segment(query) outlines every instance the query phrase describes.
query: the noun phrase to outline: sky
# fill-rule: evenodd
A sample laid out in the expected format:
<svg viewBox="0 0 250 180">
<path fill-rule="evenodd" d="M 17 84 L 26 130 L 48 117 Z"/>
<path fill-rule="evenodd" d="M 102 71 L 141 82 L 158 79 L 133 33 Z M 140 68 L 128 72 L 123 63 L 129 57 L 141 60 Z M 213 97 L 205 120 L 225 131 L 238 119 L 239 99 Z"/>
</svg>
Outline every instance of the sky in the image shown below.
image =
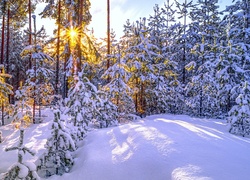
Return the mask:
<svg viewBox="0 0 250 180">
<path fill-rule="evenodd" d="M 123 26 L 128 18 L 129 20 L 130 18 L 130 22 L 135 22 L 133 21 L 139 20 L 140 17 L 144 17 L 148 18 L 151 13 L 152 16 L 153 12 L 153 8 L 157 3 L 161 8 L 166 0 L 110 0 L 110 4 L 111 14 L 110 12 L 111 20 L 111 29 L 113 29 L 116 33 L 117 37 L 119 37 L 123 35 Z M 92 21 L 89 27 L 94 29 L 94 33 L 97 38 L 104 37 L 106 36 L 107 28 L 107 0 L 91 0 L 91 7 L 90 11 L 92 15 Z M 231 0 L 219 0 L 219 5 L 223 8 L 227 5 L 231 3 Z M 182 3 L 186 0 L 178 0 L 178 2 Z M 170 3 L 175 1 L 174 0 L 170 0 Z M 189 2 L 189 0 L 186 1 Z"/>
<path fill-rule="evenodd" d="M 111 28 L 116 32 L 117 38 L 121 37 L 123 34 L 123 26 L 128 18 L 131 23 L 135 21 L 140 19 L 140 17 L 144 17 L 148 18 L 149 16 L 153 14 L 153 8 L 157 3 L 161 8 L 166 0 L 110 0 L 111 22 Z M 90 12 L 92 16 L 92 21 L 89 27 L 90 31 L 93 27 L 94 31 L 94 35 L 98 38 L 102 38 L 106 37 L 107 27 L 107 0 L 90 0 L 91 4 Z M 53 29 L 55 29 L 54 21 L 50 19 L 40 19 L 37 15 L 37 25 L 39 29 L 43 25 L 44 25 L 47 33 L 52 36 Z M 219 0 L 219 5 L 223 10 L 226 5 L 231 4 L 231 0 Z M 38 15 L 43 9 L 45 5 L 44 3 L 41 3 L 37 9 L 35 14 Z M 182 3 L 186 0 L 178 0 L 178 2 Z M 170 0 L 170 4 L 174 2 L 174 0 Z M 191 0 L 187 0 L 188 3 Z"/>
<path fill-rule="evenodd" d="M 157 4 L 163 4 L 164 0 L 146 0 L 148 1 L 142 0 L 110 0 L 110 5 L 111 27 L 116 33 L 118 37 L 122 35 L 123 27 L 123 26 L 128 18 L 132 22 L 137 20 L 141 17 L 148 17 L 149 14 L 152 13 L 154 5 Z M 90 11 L 92 15 L 92 21 L 90 25 L 90 27 L 94 27 L 94 32 L 97 37 L 104 37 L 106 36 L 107 28 L 107 0 L 93 0 L 95 1 L 91 1 L 91 7 Z"/>
</svg>

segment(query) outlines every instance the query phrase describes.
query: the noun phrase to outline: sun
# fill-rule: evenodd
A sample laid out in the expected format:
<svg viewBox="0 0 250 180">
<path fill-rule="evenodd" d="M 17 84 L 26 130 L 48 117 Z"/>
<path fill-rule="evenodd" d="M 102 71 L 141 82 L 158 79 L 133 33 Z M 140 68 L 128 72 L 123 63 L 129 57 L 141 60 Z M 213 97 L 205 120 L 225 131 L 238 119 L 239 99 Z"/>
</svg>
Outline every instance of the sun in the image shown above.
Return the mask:
<svg viewBox="0 0 250 180">
<path fill-rule="evenodd" d="M 77 37 L 78 35 L 77 29 L 75 29 L 71 28 L 69 32 L 69 35 L 71 39 L 73 39 Z"/>
<path fill-rule="evenodd" d="M 71 27 L 66 30 L 66 35 L 67 37 L 70 41 L 71 46 L 75 46 L 79 41 L 79 35 L 80 33 L 79 28 L 77 28 Z"/>
</svg>

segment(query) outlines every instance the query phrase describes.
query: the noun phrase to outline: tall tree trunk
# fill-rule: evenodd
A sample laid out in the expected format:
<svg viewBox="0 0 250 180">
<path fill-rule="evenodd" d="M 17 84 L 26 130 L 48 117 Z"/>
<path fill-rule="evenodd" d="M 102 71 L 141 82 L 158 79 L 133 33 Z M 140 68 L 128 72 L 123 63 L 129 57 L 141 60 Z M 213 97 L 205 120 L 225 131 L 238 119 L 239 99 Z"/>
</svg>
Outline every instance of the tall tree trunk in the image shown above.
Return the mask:
<svg viewBox="0 0 250 180">
<path fill-rule="evenodd" d="M 144 102 L 144 83 L 141 81 L 140 87 L 141 85 L 140 92 L 140 104 L 141 114 L 143 115 L 145 111 Z"/>
<path fill-rule="evenodd" d="M 7 37 L 6 42 L 7 40 L 6 45 L 6 71 L 8 75 L 9 72 L 9 46 L 10 32 L 10 10 L 8 6 L 7 17 Z"/>
<path fill-rule="evenodd" d="M 139 111 L 138 106 L 138 92 L 136 92 L 135 97 L 135 107 L 136 113 L 138 113 L 138 109 Z M 136 77 L 136 87 L 138 87 L 138 77 Z"/>
<path fill-rule="evenodd" d="M 108 57 L 107 62 L 107 70 L 110 66 L 110 61 L 109 57 L 110 51 L 110 0 L 107 0 L 107 53 Z M 110 81 L 110 79 L 108 76 L 108 81 Z"/>
<path fill-rule="evenodd" d="M 5 29 L 5 9 L 3 11 L 2 24 L 2 34 L 1 49 L 1 59 L 0 64 L 4 64 L 4 46 L 5 32 L 4 33 Z M 2 98 L 1 102 L 1 106 L 2 118 L 1 116 L 2 122 L 2 127 L 4 124 L 4 102 Z M 5 4 L 6 5 L 4 2 L 4 8 L 5 8 Z"/>
<path fill-rule="evenodd" d="M 86 4 L 82 2 L 84 1 L 82 0 L 78 0 L 80 1 L 79 4 L 80 8 L 79 9 L 78 21 L 79 33 L 78 32 L 79 36 L 78 51 L 78 55 L 77 70 L 80 71 L 81 71 L 82 62 L 81 55 L 82 57 L 81 48 L 81 42 L 82 36 L 83 26 L 82 28 L 83 22 L 82 24 L 83 18 L 82 20 L 83 12 L 83 4 Z"/>
<path fill-rule="evenodd" d="M 4 47 L 5 33 L 5 13 L 3 13 L 2 22 L 2 34 L 1 49 L 1 60 L 0 64 L 4 64 Z"/>
<path fill-rule="evenodd" d="M 186 24 L 187 13 L 185 9 L 184 16 L 184 25 L 183 23 L 184 29 L 184 40 L 183 55 L 183 73 L 182 82 L 185 86 L 186 80 L 186 71 L 185 67 L 186 59 L 186 26 L 187 22 Z M 185 0 L 185 6 L 186 8 L 187 1 Z"/>
<path fill-rule="evenodd" d="M 9 42 L 10 38 L 10 9 L 8 6 L 7 15 L 7 32 L 6 47 L 6 71 L 8 75 L 9 73 L 9 66 L 10 68 L 9 59 L 9 48 L 10 40 Z M 14 99 L 13 98 L 13 94 L 10 94 L 9 97 L 9 103 L 12 103 Z M 10 80 L 8 79 L 7 78 L 7 83 L 11 84 L 10 83 Z M 13 92 L 15 92 L 14 90 Z M 12 84 L 13 86 L 13 83 Z"/>
<path fill-rule="evenodd" d="M 4 103 L 2 99 L 1 107 L 2 115 L 1 120 L 2 118 L 2 127 L 4 124 Z"/>
<path fill-rule="evenodd" d="M 29 32 L 30 30 L 29 37 L 29 45 L 33 44 L 32 43 L 32 37 L 31 30 L 32 32 L 31 21 L 31 0 L 29 0 L 28 4 L 29 14 Z M 29 62 L 29 69 L 31 69 L 32 65 L 32 58 L 30 53 Z"/>
<path fill-rule="evenodd" d="M 67 71 L 66 66 L 67 68 L 67 63 L 71 53 L 70 50 L 71 52 L 70 45 L 70 41 L 68 41 L 68 43 L 65 48 L 68 48 L 64 51 L 66 51 L 64 62 L 64 87 L 63 94 L 63 98 L 66 98 L 68 93 L 68 79 L 66 73 L 66 69 Z M 68 13 L 67 17 L 68 19 L 68 23 L 69 21 L 70 25 L 72 25 L 72 21 L 70 16 L 72 15 L 69 13 Z"/>
<path fill-rule="evenodd" d="M 60 52 L 60 32 L 61 28 L 60 30 L 61 26 L 60 27 L 61 19 L 61 0 L 59 0 L 58 5 L 58 24 L 57 39 L 57 53 L 56 68 L 56 74 L 55 91 L 58 96 L 59 93 L 59 68 Z"/>
<path fill-rule="evenodd" d="M 35 83 L 34 86 L 34 90 L 33 105 L 33 124 L 37 123 L 36 122 L 36 116 L 35 118 L 36 113 L 35 108 L 36 110 L 36 100 L 38 95 L 39 97 L 39 102 L 40 100 L 40 94 L 38 93 L 36 93 L 36 83 L 37 75 L 36 73 L 37 69 L 36 62 L 36 58 L 32 59 L 34 60 L 34 71 L 35 75 L 34 79 Z M 33 17 L 34 21 L 34 40 L 35 52 L 37 51 L 36 46 L 37 45 L 36 42 L 37 44 L 36 39 L 36 21 L 35 16 Z M 40 116 L 40 113 L 39 114 Z"/>
</svg>

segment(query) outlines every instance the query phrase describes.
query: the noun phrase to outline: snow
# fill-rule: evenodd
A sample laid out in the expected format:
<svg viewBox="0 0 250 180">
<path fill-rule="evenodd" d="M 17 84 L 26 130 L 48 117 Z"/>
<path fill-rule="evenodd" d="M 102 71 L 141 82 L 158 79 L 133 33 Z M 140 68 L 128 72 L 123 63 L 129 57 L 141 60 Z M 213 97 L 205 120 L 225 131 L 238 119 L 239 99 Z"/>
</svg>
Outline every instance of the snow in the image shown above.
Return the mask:
<svg viewBox="0 0 250 180">
<path fill-rule="evenodd" d="M 60 176 L 51 176 L 49 180 L 64 180 L 72 179 L 79 180 L 83 179 L 88 180 L 153 180 L 151 179 L 164 180 L 169 179 L 178 180 L 182 179 L 189 180 L 212 180 L 221 179 L 234 180 L 238 179 L 245 180 L 249 179 L 250 173 L 250 168 L 249 164 L 250 160 L 250 139 L 237 136 L 228 133 L 226 121 L 224 120 L 194 118 L 183 115 L 165 115 L 150 116 L 130 123 L 104 129 L 94 129 L 88 133 L 86 137 L 81 143 L 75 153 L 75 163 L 70 172 Z M 47 109 L 45 113 L 49 116 L 40 124 L 32 125 L 24 130 L 24 146 L 30 148 L 37 154 L 34 157 L 28 154 L 24 154 L 24 160 L 34 164 L 39 156 L 44 152 L 46 140 L 50 135 L 50 131 L 49 127 L 53 121 L 53 112 Z M 14 129 L 13 125 L 9 124 L 0 128 L 3 134 L 3 143 L 0 144 L 0 173 L 6 172 L 8 168 L 17 162 L 17 151 L 4 152 L 4 148 L 11 147 L 18 145 L 19 131 Z"/>
</svg>

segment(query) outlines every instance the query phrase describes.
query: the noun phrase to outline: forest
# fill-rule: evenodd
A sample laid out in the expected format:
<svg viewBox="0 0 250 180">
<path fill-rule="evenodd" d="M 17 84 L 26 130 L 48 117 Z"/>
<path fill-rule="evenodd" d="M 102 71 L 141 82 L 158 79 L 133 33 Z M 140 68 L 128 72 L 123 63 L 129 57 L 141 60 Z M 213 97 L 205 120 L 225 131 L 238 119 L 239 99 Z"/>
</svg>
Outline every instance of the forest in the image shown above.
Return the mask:
<svg viewBox="0 0 250 180">
<path fill-rule="evenodd" d="M 112 27 L 108 28 L 107 37 L 103 39 L 95 38 L 92 31 L 87 28 L 91 20 L 90 10 L 91 6 L 91 0 L 30 0 L 26 1 L 14 0 L 4 0 L 0 2 L 1 9 L 0 13 L 1 19 L 0 86 L 1 126 L 12 122 L 17 129 L 43 122 L 42 107 L 49 107 L 54 110 L 54 128 L 60 128 L 60 119 L 67 117 L 67 122 L 74 127 L 72 139 L 81 139 L 85 136 L 89 122 L 95 122 L 101 128 L 107 127 L 131 120 L 136 116 L 144 117 L 155 114 L 183 114 L 198 117 L 227 119 L 230 126 L 229 131 L 244 136 L 250 132 L 249 120 L 250 116 L 250 56 L 250 0 L 233 0 L 232 4 L 221 10 L 218 5 L 218 0 L 204 0 L 179 2 L 166 0 L 163 7 L 156 5 L 152 8 L 155 12 L 132 23 L 129 19 L 124 23 L 123 37 L 117 39 Z M 46 25 L 38 30 L 36 26 L 38 18 L 33 14 L 37 5 L 42 2 L 46 3 L 44 10 L 38 15 L 42 18 L 49 18 L 55 20 L 53 37 L 46 35 Z M 67 147 L 60 148 L 73 150 L 76 148 L 70 140 Z M 62 173 L 58 168 L 55 174 Z M 66 164 L 72 163 L 70 157 Z M 62 171 L 69 171 L 66 167 Z"/>
</svg>

